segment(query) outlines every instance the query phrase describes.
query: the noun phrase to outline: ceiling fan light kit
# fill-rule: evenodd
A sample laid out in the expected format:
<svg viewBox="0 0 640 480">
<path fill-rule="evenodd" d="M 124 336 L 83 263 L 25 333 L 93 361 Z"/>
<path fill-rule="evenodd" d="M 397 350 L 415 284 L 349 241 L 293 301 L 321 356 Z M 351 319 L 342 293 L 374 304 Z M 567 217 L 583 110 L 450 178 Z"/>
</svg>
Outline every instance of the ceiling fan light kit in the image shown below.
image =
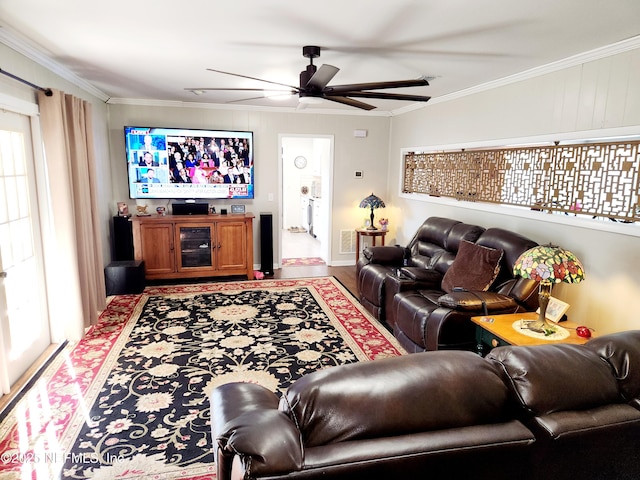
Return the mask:
<svg viewBox="0 0 640 480">
<path fill-rule="evenodd" d="M 372 99 L 395 100 L 418 102 L 426 102 L 432 97 L 420 95 L 378 92 L 374 90 L 425 86 L 429 85 L 427 78 L 423 76 L 417 79 L 409 80 L 363 83 L 329 86 L 329 83 L 340 70 L 336 67 L 325 63 L 318 69 L 313 63 L 313 59 L 320 56 L 321 48 L 317 46 L 303 46 L 303 56 L 309 59 L 310 63 L 300 74 L 300 83 L 299 87 L 292 86 L 254 77 L 212 69 L 207 69 L 214 72 L 263 82 L 287 88 L 290 94 L 297 94 L 301 104 L 320 104 L 323 99 L 365 110 L 371 110 L 376 108 L 375 106 L 351 97 Z M 266 89 L 248 88 L 187 88 L 195 93 L 210 90 L 247 91 L 262 92 Z"/>
</svg>

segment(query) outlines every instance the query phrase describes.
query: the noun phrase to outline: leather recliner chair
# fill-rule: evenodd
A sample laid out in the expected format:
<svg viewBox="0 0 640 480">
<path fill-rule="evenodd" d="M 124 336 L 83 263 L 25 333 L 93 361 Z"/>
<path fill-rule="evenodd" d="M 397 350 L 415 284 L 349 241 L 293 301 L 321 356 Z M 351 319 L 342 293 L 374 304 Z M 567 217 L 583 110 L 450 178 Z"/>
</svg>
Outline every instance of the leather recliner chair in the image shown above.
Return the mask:
<svg viewBox="0 0 640 480">
<path fill-rule="evenodd" d="M 475 346 L 475 326 L 469 319 L 474 316 L 513 313 L 536 310 L 538 306 L 537 282 L 519 277 L 514 277 L 513 267 L 518 257 L 527 250 L 537 245 L 537 243 L 519 234 L 498 228 L 489 228 L 480 235 L 476 242 L 477 245 L 504 252 L 499 265 L 499 272 L 491 285 L 484 291 L 467 290 L 460 288 L 448 293 L 444 291 L 441 283 L 414 290 L 407 290 L 400 286 L 395 288 L 400 291 L 394 295 L 387 313 L 387 322 L 392 325 L 394 335 L 405 349 L 412 353 L 431 350 L 452 349 L 472 350 Z M 402 283 L 402 278 L 394 279 L 390 278 L 389 282 Z M 472 273 L 476 266 L 468 264 L 468 268 Z"/>
<path fill-rule="evenodd" d="M 391 330 L 394 325 L 387 319 L 387 311 L 394 294 L 401 290 L 415 290 L 440 284 L 442 277 L 454 259 L 461 241 L 475 242 L 485 229 L 479 226 L 467 224 L 453 219 L 438 217 L 430 217 L 422 224 L 406 247 L 398 246 L 381 246 L 365 248 L 356 266 L 357 285 L 360 303 L 377 319 Z M 387 289 L 387 277 L 394 276 L 403 268 L 403 281 L 401 287 L 396 281 L 389 292 Z"/>
</svg>

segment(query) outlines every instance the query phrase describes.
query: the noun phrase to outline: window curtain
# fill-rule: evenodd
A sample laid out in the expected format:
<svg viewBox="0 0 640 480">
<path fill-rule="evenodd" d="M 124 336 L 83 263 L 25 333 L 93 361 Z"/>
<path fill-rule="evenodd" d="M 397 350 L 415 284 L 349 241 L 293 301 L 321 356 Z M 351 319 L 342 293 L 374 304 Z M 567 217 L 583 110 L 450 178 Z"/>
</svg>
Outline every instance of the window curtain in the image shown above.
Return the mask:
<svg viewBox="0 0 640 480">
<path fill-rule="evenodd" d="M 53 95 L 48 97 L 41 91 L 38 95 L 42 140 L 44 148 L 48 195 L 49 216 L 51 220 L 50 231 L 45 242 L 45 264 L 48 288 L 50 313 L 52 320 L 52 336 L 69 340 L 78 340 L 82 337 L 86 328 L 97 322 L 99 314 L 106 305 L 100 222 L 98 213 L 97 186 L 91 104 L 74 96 L 54 90 Z"/>
</svg>

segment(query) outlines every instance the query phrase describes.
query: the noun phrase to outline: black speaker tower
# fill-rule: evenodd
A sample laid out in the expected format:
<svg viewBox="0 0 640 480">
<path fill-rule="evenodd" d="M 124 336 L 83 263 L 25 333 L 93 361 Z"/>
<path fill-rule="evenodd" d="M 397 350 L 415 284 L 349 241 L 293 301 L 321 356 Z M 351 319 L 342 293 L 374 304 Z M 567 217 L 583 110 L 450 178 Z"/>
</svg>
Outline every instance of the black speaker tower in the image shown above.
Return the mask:
<svg viewBox="0 0 640 480">
<path fill-rule="evenodd" d="M 273 275 L 273 218 L 271 213 L 260 213 L 260 236 L 261 258 L 261 271 L 266 275 Z"/>
<path fill-rule="evenodd" d="M 134 254 L 132 230 L 132 224 L 129 217 L 119 216 L 115 216 L 113 219 L 113 242 L 114 252 L 113 260 L 118 261 L 134 260 Z"/>
</svg>

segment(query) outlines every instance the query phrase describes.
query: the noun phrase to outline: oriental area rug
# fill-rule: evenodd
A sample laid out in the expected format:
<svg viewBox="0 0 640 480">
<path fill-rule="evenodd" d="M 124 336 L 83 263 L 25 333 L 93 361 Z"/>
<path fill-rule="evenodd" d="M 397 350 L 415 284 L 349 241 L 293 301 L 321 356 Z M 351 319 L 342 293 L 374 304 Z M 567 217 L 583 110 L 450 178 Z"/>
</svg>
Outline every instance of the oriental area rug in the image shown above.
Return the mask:
<svg viewBox="0 0 640 480">
<path fill-rule="evenodd" d="M 215 478 L 212 448 L 209 394 L 217 385 L 237 381 L 258 383 L 280 393 L 298 378 L 312 371 L 343 364 L 405 354 L 388 331 L 372 318 L 334 277 L 147 287 L 142 295 L 113 296 L 97 323 L 80 342 L 64 347 L 25 393 L 0 416 L 0 479 L 181 479 L 202 480 Z"/>
</svg>

